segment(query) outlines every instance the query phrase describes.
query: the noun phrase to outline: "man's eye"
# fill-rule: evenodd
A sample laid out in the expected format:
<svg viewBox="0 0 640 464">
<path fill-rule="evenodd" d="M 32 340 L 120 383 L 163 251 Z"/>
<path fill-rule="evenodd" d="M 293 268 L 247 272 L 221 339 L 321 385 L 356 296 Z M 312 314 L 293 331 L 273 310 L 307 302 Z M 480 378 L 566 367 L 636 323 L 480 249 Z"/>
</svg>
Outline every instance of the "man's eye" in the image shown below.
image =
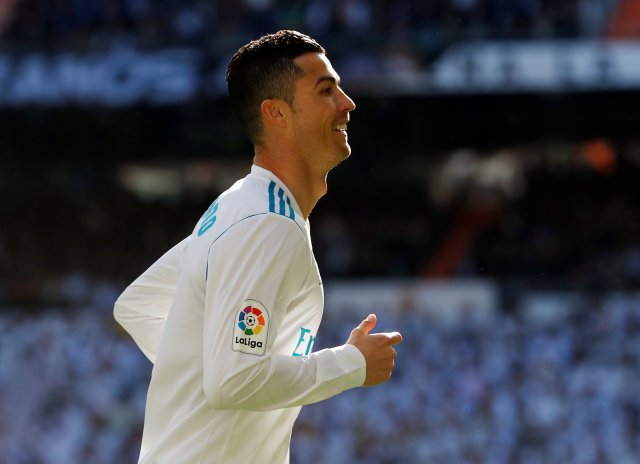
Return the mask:
<svg viewBox="0 0 640 464">
<path fill-rule="evenodd" d="M 331 93 L 332 91 L 332 87 L 327 87 L 329 88 L 324 88 L 322 91 L 322 93 Z"/>
</svg>

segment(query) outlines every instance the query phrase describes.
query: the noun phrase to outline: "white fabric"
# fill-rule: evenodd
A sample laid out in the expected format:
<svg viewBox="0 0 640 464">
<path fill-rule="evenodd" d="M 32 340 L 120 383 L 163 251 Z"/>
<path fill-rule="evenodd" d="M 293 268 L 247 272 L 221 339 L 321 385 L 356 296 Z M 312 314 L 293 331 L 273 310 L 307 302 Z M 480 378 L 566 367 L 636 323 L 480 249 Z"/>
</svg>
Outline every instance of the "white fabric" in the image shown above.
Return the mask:
<svg viewBox="0 0 640 464">
<path fill-rule="evenodd" d="M 164 464 L 197 463 L 288 463 L 291 429 L 302 405 L 326 399 L 347 389 L 362 385 L 365 377 L 365 361 L 359 350 L 350 345 L 314 352 L 310 352 L 323 312 L 322 284 L 311 246 L 308 221 L 304 221 L 294 198 L 281 181 L 267 170 L 253 166 L 250 174 L 221 195 L 198 223 L 191 236 L 171 249 L 126 289 L 115 305 L 115 317 L 130 334 L 147 357 L 155 363 L 148 393 L 140 462 Z M 244 308 L 264 317 L 255 326 L 257 318 L 240 320 Z"/>
</svg>

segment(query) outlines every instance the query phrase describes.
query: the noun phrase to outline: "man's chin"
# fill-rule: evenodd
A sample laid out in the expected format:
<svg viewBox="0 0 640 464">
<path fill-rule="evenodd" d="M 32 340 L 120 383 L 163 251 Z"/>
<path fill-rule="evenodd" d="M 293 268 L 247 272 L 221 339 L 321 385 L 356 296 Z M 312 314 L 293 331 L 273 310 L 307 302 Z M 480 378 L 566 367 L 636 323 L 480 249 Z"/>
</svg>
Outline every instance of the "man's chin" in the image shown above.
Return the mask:
<svg viewBox="0 0 640 464">
<path fill-rule="evenodd" d="M 338 154 L 337 152 L 336 161 L 333 167 L 337 166 L 338 165 L 348 158 L 349 158 L 351 154 L 351 150 L 349 146 L 347 144 L 347 147 L 342 149 Z"/>
<path fill-rule="evenodd" d="M 344 160 L 348 158 L 351 154 L 351 150 L 352 152 L 350 145 L 347 143 L 343 148 L 342 153 L 343 157 L 342 160 Z"/>
<path fill-rule="evenodd" d="M 328 169 L 331 170 L 340 164 L 345 160 L 350 157 L 351 153 L 351 147 L 347 144 L 339 148 L 334 154 L 331 164 Z"/>
</svg>

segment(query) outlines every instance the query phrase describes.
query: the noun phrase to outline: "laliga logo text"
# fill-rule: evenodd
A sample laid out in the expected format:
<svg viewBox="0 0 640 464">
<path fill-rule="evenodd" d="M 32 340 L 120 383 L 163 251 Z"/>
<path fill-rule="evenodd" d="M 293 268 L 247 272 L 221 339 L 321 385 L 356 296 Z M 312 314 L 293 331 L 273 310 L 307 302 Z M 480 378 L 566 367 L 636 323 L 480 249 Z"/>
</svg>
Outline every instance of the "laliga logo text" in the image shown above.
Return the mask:
<svg viewBox="0 0 640 464">
<path fill-rule="evenodd" d="M 251 348 L 261 348 L 263 347 L 263 343 L 259 341 L 257 342 L 247 337 L 239 337 L 235 336 L 235 342 L 239 344 L 247 346 Z"/>
</svg>

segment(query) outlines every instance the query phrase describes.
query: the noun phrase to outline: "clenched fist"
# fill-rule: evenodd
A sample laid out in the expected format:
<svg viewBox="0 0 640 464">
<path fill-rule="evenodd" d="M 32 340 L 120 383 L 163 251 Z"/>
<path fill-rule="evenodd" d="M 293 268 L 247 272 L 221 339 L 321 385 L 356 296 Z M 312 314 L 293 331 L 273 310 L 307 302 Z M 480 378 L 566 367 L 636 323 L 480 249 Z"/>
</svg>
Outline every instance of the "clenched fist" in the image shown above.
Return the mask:
<svg viewBox="0 0 640 464">
<path fill-rule="evenodd" d="M 366 361 L 366 377 L 363 386 L 367 387 L 372 386 L 386 382 L 390 378 L 394 366 L 397 353 L 393 346 L 402 342 L 402 336 L 399 332 L 381 333 L 370 333 L 377 323 L 377 318 L 374 314 L 370 314 L 367 318 L 360 323 L 359 326 L 352 330 L 347 343 L 356 346 L 362 353 Z"/>
</svg>

